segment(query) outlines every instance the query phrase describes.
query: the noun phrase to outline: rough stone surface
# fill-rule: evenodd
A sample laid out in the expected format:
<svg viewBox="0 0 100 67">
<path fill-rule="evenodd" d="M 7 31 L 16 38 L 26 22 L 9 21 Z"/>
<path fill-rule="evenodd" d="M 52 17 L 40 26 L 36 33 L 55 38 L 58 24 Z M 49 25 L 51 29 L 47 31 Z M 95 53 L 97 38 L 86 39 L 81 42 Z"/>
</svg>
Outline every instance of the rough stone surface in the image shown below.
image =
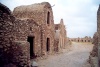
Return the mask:
<svg viewBox="0 0 100 67">
<path fill-rule="evenodd" d="M 10 50 L 12 43 L 14 39 L 13 34 L 13 30 L 14 26 L 13 25 L 14 21 L 14 17 L 11 15 L 11 11 L 8 9 L 10 8 L 8 8 L 2 4 L 0 2 L 0 66 L 3 67 L 1 66 L 6 65 L 10 63 L 11 63 L 12 59 L 12 52 L 10 52 Z"/>
<path fill-rule="evenodd" d="M 30 5 L 24 6 L 20 6 L 15 8 L 13 12 L 14 16 L 17 18 L 23 19 L 27 18 L 32 19 L 41 27 L 41 46 L 42 44 L 41 49 L 42 49 L 41 52 L 42 50 L 42 55 L 46 55 L 48 53 L 52 53 L 54 49 L 53 45 L 54 47 L 54 33 L 55 35 L 54 30 L 54 25 L 53 14 L 51 6 L 48 2 L 41 2 L 43 3 L 38 3 Z M 47 46 L 47 44 L 47 40 L 51 41 L 50 42 L 49 41 Z"/>
<path fill-rule="evenodd" d="M 24 20 L 21 19 L 21 20 L 20 19 L 17 19 L 15 20 L 14 27 L 15 27 L 14 36 L 15 36 L 15 39 L 16 41 L 26 41 L 27 43 L 28 37 L 34 37 L 34 43 L 33 43 L 33 52 L 35 56 L 40 56 L 41 55 L 41 29 L 40 26 L 35 22 L 32 19 L 24 19 Z M 37 30 L 38 30 L 38 31 Z M 37 31 L 37 32 L 36 32 Z"/>
<path fill-rule="evenodd" d="M 33 5 L 22 6 L 16 7 L 12 14 L 11 11 L 7 7 L 0 3 L 0 67 L 30 67 L 31 65 L 31 61 L 29 60 L 40 56 L 51 54 L 54 52 L 55 44 L 55 36 L 56 32 L 54 24 L 52 8 L 50 4 L 47 2 L 41 2 L 43 3 L 31 4 Z M 61 18 L 60 27 L 60 38 L 59 42 L 62 42 L 60 46 L 62 48 L 64 48 L 66 43 L 66 32 L 65 27 L 63 23 L 63 21 Z"/>
<path fill-rule="evenodd" d="M 11 14 L 9 9 L 5 6 L 1 4 L 0 3 L 0 7 L 3 7 L 1 8 L 0 9 L 0 66 L 3 67 L 5 64 L 5 66 L 11 64 L 13 64 L 19 67 L 21 67 L 26 66 L 26 67 L 30 66 L 30 45 L 28 41 L 28 37 L 31 36 L 35 36 L 34 47 L 33 46 L 34 50 L 33 49 L 34 53 L 34 56 L 40 56 L 41 54 L 41 30 L 40 26 L 31 19 L 27 19 L 21 20 L 22 19 L 17 19 Z"/>
<path fill-rule="evenodd" d="M 97 12 L 97 26 L 98 38 L 98 53 L 99 65 L 100 67 L 100 4 Z"/>
<path fill-rule="evenodd" d="M 98 64 L 98 57 L 91 57 L 93 56 L 90 57 L 91 61 L 90 60 L 91 67 L 99 67 Z"/>
<path fill-rule="evenodd" d="M 30 57 L 29 50 L 30 46 L 29 48 L 29 43 L 25 41 L 15 41 L 11 47 L 11 50 L 9 51 L 13 52 L 12 59 L 12 61 L 15 65 L 16 63 L 16 66 L 21 67 L 25 67 L 26 65 L 26 67 L 30 66 Z"/>
<path fill-rule="evenodd" d="M 93 42 L 92 43 L 94 44 L 92 52 L 89 54 L 93 57 L 97 57 L 98 55 L 98 36 L 97 32 L 96 32 L 93 37 Z"/>
<path fill-rule="evenodd" d="M 62 48 L 66 48 L 65 47 L 67 41 L 67 37 L 66 39 L 67 35 L 66 37 L 66 32 L 65 28 L 66 30 L 64 23 L 63 24 L 63 20 L 62 18 L 59 24 L 55 24 L 55 41 L 54 48 L 55 46 L 54 50 L 58 52 L 61 51 Z"/>
<path fill-rule="evenodd" d="M 100 4 L 97 12 L 97 31 L 94 35 L 93 38 L 93 42 L 94 46 L 92 52 L 90 54 L 89 61 L 91 65 L 91 67 L 100 67 Z"/>
</svg>

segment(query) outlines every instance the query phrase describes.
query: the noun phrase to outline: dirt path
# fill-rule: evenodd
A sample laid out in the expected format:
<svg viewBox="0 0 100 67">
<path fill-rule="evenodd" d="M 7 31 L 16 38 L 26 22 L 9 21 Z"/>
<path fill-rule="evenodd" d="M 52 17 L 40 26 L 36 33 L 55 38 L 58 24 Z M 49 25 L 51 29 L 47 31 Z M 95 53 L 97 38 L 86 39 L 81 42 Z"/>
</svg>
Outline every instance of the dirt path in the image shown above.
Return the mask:
<svg viewBox="0 0 100 67">
<path fill-rule="evenodd" d="M 39 67 L 91 67 L 89 66 L 91 65 L 87 64 L 87 60 L 89 56 L 89 53 L 92 49 L 93 45 L 92 45 L 88 43 L 82 44 L 84 43 L 76 43 L 74 42 L 70 48 L 66 49 L 63 50 L 63 53 L 49 56 L 48 57 L 47 59 L 40 60 L 37 62 L 39 65 Z"/>
</svg>

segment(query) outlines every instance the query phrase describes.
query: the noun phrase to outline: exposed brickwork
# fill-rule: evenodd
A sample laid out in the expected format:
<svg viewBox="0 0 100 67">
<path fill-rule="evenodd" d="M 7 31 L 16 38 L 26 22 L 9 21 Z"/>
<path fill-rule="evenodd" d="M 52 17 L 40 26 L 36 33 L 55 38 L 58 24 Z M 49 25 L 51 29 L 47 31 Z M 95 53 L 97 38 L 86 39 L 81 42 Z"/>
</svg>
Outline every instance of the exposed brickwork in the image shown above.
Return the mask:
<svg viewBox="0 0 100 67">
<path fill-rule="evenodd" d="M 76 38 L 69 38 L 69 41 L 80 42 L 92 42 L 92 38 L 87 36 L 83 38 L 78 38 L 80 37 Z"/>
</svg>

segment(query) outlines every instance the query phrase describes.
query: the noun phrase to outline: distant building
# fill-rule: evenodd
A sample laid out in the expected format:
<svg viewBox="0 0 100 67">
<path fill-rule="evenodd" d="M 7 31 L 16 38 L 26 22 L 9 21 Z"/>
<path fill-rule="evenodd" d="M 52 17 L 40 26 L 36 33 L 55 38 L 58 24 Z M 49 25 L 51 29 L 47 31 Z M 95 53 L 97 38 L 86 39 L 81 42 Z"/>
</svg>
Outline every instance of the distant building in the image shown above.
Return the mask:
<svg viewBox="0 0 100 67">
<path fill-rule="evenodd" d="M 85 38 L 78 38 L 80 37 L 76 38 L 69 38 L 69 41 L 76 42 L 92 42 L 92 38 L 87 36 L 83 37 Z"/>
</svg>

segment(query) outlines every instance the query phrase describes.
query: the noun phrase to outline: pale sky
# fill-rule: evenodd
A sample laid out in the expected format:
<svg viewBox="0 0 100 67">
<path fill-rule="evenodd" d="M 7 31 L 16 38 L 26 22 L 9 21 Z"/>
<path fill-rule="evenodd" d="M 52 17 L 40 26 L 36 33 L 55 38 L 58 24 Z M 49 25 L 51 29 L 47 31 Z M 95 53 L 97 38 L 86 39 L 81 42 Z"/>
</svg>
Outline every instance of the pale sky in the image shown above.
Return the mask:
<svg viewBox="0 0 100 67">
<path fill-rule="evenodd" d="M 54 23 L 60 23 L 60 19 L 63 18 L 64 22 L 65 26 L 66 24 L 67 36 L 73 38 L 80 37 L 91 36 L 91 38 L 96 31 L 97 29 L 97 10 L 100 3 L 100 0 L 0 0 L 0 2 L 6 5 L 7 6 L 13 11 L 14 8 L 21 5 L 28 5 L 36 3 L 45 2 L 43 1 L 48 2 L 52 5 L 51 6 L 55 5 L 53 8 L 52 6 L 54 18 Z"/>
</svg>

